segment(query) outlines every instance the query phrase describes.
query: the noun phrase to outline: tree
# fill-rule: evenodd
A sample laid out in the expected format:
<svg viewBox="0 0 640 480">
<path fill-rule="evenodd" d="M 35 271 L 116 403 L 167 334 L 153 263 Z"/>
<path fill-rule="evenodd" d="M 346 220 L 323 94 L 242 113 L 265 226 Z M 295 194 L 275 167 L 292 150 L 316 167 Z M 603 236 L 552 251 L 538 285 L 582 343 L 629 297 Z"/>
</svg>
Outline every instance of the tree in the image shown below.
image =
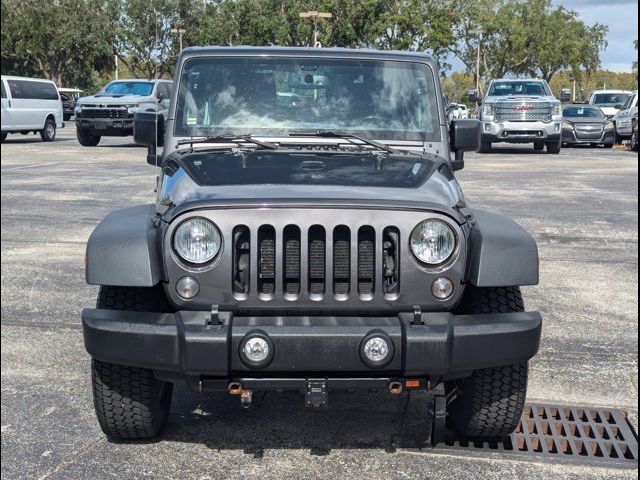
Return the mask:
<svg viewBox="0 0 640 480">
<path fill-rule="evenodd" d="M 63 83 L 84 88 L 91 87 L 95 70 L 110 70 L 113 65 L 113 30 L 110 26 L 113 18 L 113 8 L 109 1 L 101 0 L 59 0 L 55 2 L 44 0 L 3 0 L 2 5 L 1 52 L 3 73 L 10 73 L 43 77 L 53 80 L 61 87 Z"/>
<path fill-rule="evenodd" d="M 551 0 L 455 0 L 452 9 L 457 18 L 453 33 L 460 40 L 449 49 L 466 65 L 468 72 L 475 72 L 479 35 L 471 33 L 479 28 L 483 29 L 481 67 L 483 80 L 502 77 L 510 74 L 539 76 L 549 80 L 558 72 L 569 69 L 575 72 L 583 70 L 592 71 L 600 66 L 600 52 L 606 45 L 607 26 L 597 24 L 590 27 L 582 22 L 577 13 L 560 7 L 552 7 Z"/>
<path fill-rule="evenodd" d="M 159 78 L 172 75 L 176 61 L 177 51 L 177 39 L 175 34 L 171 32 L 171 28 L 184 28 L 189 26 L 193 15 L 199 11 L 193 0 L 121 0 L 115 0 L 119 7 L 119 14 L 116 25 L 116 52 L 119 58 L 126 66 L 133 76 L 145 78 Z"/>
<path fill-rule="evenodd" d="M 442 84 L 443 92 L 450 102 L 457 103 L 468 103 L 468 91 L 475 88 L 476 82 L 474 75 L 468 73 L 454 72 L 451 75 L 442 79 Z"/>
</svg>

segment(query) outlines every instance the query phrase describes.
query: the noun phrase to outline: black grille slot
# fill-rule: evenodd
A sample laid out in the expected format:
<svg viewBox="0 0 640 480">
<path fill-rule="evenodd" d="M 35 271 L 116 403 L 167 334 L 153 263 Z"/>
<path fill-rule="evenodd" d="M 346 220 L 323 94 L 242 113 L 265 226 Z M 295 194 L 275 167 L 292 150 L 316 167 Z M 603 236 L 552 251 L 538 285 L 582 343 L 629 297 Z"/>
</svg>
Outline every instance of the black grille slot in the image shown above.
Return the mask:
<svg viewBox="0 0 640 480">
<path fill-rule="evenodd" d="M 130 117 L 126 108 L 122 109 L 109 108 L 101 109 L 97 108 L 95 109 L 85 109 L 81 111 L 80 117 L 85 118 L 95 118 L 118 119 L 122 119 Z"/>
<path fill-rule="evenodd" d="M 358 234 L 358 293 L 364 295 L 370 295 L 374 293 L 375 287 L 375 231 L 371 226 L 360 227 Z"/>
<path fill-rule="evenodd" d="M 333 239 L 333 279 L 334 293 L 340 295 L 348 294 L 350 290 L 350 237 L 351 233 L 348 227 L 342 225 L 334 228 Z"/>
<path fill-rule="evenodd" d="M 400 269 L 400 237 L 399 230 L 394 227 L 387 227 L 383 233 L 383 293 L 392 295 L 399 293 Z"/>
<path fill-rule="evenodd" d="M 234 228 L 232 235 L 233 241 L 233 249 L 232 253 L 233 259 L 233 270 L 232 274 L 233 282 L 233 292 L 239 294 L 248 294 L 250 282 L 250 232 L 248 227 L 244 226 L 238 226 Z"/>
<path fill-rule="evenodd" d="M 263 225 L 258 229 L 258 289 L 260 293 L 272 295 L 275 290 L 275 270 L 276 266 L 275 251 L 275 230 L 273 226 Z"/>
<path fill-rule="evenodd" d="M 284 281 L 284 292 L 288 294 L 299 294 L 300 290 L 300 266 L 301 244 L 301 232 L 299 227 L 292 225 L 288 225 L 283 232 L 283 245 L 284 257 L 283 261 Z"/>
<path fill-rule="evenodd" d="M 326 233 L 324 228 L 318 225 L 314 225 L 309 229 L 308 240 L 308 269 L 309 293 L 314 294 L 324 294 L 325 290 L 326 252 Z"/>
</svg>

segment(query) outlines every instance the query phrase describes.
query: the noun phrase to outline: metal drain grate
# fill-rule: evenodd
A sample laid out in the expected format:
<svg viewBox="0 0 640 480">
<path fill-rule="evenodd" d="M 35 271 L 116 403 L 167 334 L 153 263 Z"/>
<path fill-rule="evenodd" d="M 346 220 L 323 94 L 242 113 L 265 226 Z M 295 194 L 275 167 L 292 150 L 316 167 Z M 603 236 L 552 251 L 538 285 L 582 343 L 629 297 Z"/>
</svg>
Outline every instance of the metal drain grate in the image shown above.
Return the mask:
<svg viewBox="0 0 640 480">
<path fill-rule="evenodd" d="M 481 453 L 492 451 L 520 456 L 526 456 L 530 459 L 537 457 L 547 460 L 560 459 L 589 463 L 593 462 L 634 467 L 638 465 L 638 443 L 636 434 L 623 413 L 618 410 L 539 404 L 526 404 L 520 423 L 515 432 L 502 441 L 479 441 L 460 439 L 450 439 L 436 448 L 449 451 L 454 450 Z"/>
</svg>

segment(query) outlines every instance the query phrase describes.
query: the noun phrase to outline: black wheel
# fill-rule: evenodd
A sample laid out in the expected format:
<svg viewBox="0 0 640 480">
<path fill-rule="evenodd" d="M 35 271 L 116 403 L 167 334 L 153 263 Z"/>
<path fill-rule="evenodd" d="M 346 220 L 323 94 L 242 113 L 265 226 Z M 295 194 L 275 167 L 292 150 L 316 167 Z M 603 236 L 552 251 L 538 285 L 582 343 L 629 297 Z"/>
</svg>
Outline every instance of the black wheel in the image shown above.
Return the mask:
<svg viewBox="0 0 640 480">
<path fill-rule="evenodd" d="M 534 142 L 534 150 L 537 151 L 543 151 L 545 147 L 545 143 L 540 141 L 538 142 Z"/>
<path fill-rule="evenodd" d="M 115 440 L 129 440 L 153 438 L 161 432 L 166 423 L 170 410 L 173 385 L 155 378 L 152 371 L 147 369 L 113 364 L 92 359 L 92 380 L 95 411 L 101 428 L 106 435 Z M 101 286 L 96 307 L 105 309 L 137 311 L 170 311 L 162 287 L 146 288 Z"/>
<path fill-rule="evenodd" d="M 638 151 L 638 133 L 637 126 L 634 126 L 632 133 L 632 135 L 630 141 L 630 147 L 632 151 Z"/>
<path fill-rule="evenodd" d="M 447 385 L 448 392 L 455 392 L 455 399 L 449 408 L 450 422 L 455 429 L 464 436 L 490 438 L 503 437 L 513 432 L 519 423 L 525 403 L 528 374 L 528 364 L 525 362 L 498 367 L 476 370 L 471 376 Z M 524 311 L 524 305 L 520 289 L 515 287 L 480 288 L 469 286 L 456 313 L 460 314 L 483 313 L 503 313 Z"/>
<path fill-rule="evenodd" d="M 100 141 L 101 137 L 93 134 L 88 131 L 87 129 L 77 128 L 76 132 L 77 134 L 77 138 L 79 142 L 82 146 L 96 146 Z"/>
<path fill-rule="evenodd" d="M 478 151 L 480 152 L 478 153 L 490 153 L 492 150 L 492 142 L 491 142 L 483 140 L 481 141 L 481 145 Z"/>
<path fill-rule="evenodd" d="M 44 127 L 40 132 L 41 138 L 43 142 L 51 142 L 55 140 L 56 134 L 56 124 L 54 118 L 48 117 L 45 122 Z"/>
<path fill-rule="evenodd" d="M 3 144 L 6 139 L 8 134 L 3 132 L 2 134 L 1 132 L 1 137 L 0 139 Z"/>
<path fill-rule="evenodd" d="M 547 148 L 547 153 L 552 154 L 559 154 L 561 150 L 561 142 L 549 142 L 545 144 Z"/>
<path fill-rule="evenodd" d="M 612 143 L 606 143 L 603 145 L 605 149 L 612 149 L 614 146 L 614 144 Z"/>
</svg>

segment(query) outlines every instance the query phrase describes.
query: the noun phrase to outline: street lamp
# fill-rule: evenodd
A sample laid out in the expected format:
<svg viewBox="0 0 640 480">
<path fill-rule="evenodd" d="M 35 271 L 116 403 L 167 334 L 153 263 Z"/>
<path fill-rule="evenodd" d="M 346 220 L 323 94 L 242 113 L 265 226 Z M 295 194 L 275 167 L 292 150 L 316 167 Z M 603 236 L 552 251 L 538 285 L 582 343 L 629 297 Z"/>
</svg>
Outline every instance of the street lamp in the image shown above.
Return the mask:
<svg viewBox="0 0 640 480">
<path fill-rule="evenodd" d="M 480 76 L 481 44 L 482 40 L 484 31 L 482 28 L 476 28 L 478 29 L 471 30 L 467 33 L 474 35 L 478 35 L 477 59 L 476 72 L 476 88 L 478 91 L 478 95 L 480 95 Z"/>
<path fill-rule="evenodd" d="M 332 13 L 313 11 L 309 11 L 307 12 L 303 12 L 299 13 L 299 18 L 312 18 L 314 22 L 313 41 L 313 47 L 319 47 L 318 38 L 318 34 L 317 27 L 318 19 L 327 19 L 332 18 Z"/>
<path fill-rule="evenodd" d="M 172 28 L 171 30 L 170 28 L 170 33 L 179 35 L 179 48 L 181 52 L 183 48 L 182 45 L 182 37 L 185 32 L 186 34 L 186 30 L 181 28 Z"/>
</svg>

